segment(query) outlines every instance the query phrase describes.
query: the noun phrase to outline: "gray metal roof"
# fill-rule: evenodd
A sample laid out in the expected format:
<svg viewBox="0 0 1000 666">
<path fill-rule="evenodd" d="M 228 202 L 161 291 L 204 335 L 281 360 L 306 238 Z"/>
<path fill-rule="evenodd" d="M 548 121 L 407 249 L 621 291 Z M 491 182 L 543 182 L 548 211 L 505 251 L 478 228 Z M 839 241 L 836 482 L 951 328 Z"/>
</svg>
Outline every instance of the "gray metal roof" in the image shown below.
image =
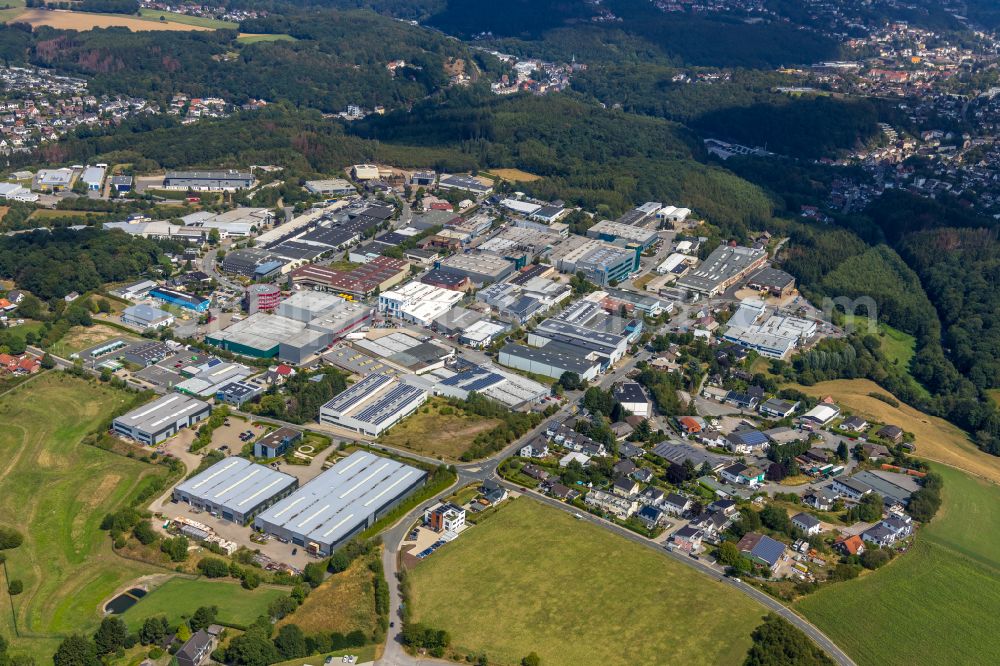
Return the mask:
<svg viewBox="0 0 1000 666">
<path fill-rule="evenodd" d="M 203 472 L 177 486 L 177 490 L 241 514 L 249 513 L 253 508 L 296 483 L 296 479 L 289 475 L 255 463 L 240 457 L 229 457 L 220 461 Z"/>
<path fill-rule="evenodd" d="M 258 516 L 257 524 L 278 526 L 303 536 L 305 540 L 325 544 L 335 544 L 426 474 L 422 470 L 363 451 L 358 451 L 334 465 L 311 481 Z"/>
</svg>

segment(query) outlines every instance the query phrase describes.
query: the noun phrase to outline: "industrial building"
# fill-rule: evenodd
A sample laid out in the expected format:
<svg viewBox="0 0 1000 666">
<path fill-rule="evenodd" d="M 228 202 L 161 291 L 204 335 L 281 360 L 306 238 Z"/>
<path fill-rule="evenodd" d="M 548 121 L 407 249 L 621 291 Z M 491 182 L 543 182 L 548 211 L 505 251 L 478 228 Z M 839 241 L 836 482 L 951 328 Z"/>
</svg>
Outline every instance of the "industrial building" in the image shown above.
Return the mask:
<svg viewBox="0 0 1000 666">
<path fill-rule="evenodd" d="M 419 387 L 423 387 L 435 394 L 462 399 L 466 399 L 471 392 L 475 392 L 514 409 L 537 402 L 550 393 L 549 387 L 515 373 L 510 372 L 489 364 L 481 365 L 464 364 L 460 367 L 442 368 L 421 376 L 403 376 L 402 381 Z"/>
<path fill-rule="evenodd" d="M 586 279 L 600 286 L 605 286 L 613 282 L 620 282 L 627 279 L 631 273 L 639 268 L 642 248 L 639 246 L 622 248 L 600 240 L 571 237 L 552 253 L 552 260 L 560 272 L 573 274 L 583 272 Z"/>
<path fill-rule="evenodd" d="M 223 361 L 217 358 L 212 358 L 206 362 L 192 368 L 185 368 L 181 371 L 189 377 L 175 386 L 177 392 L 199 397 L 206 398 L 215 396 L 221 387 L 231 382 L 239 382 L 256 373 L 256 371 L 242 364 Z"/>
<path fill-rule="evenodd" d="M 168 312 L 152 306 L 144 304 L 137 304 L 124 309 L 121 315 L 121 320 L 123 324 L 143 329 L 157 328 L 171 325 L 175 320 L 174 316 Z"/>
<path fill-rule="evenodd" d="M 466 191 L 479 196 L 487 195 L 492 189 L 492 185 L 486 185 L 477 178 L 470 175 L 442 175 L 437 182 L 440 189 L 453 189 Z"/>
<path fill-rule="evenodd" d="M 502 365 L 535 374 L 556 379 L 566 372 L 577 373 L 583 380 L 591 381 L 601 372 L 602 364 L 595 353 L 588 353 L 576 347 L 559 342 L 550 342 L 543 347 L 538 348 L 509 343 L 500 350 L 498 360 Z"/>
<path fill-rule="evenodd" d="M 281 292 L 279 287 L 273 284 L 263 283 L 257 283 L 249 286 L 244 294 L 242 301 L 243 308 L 251 315 L 261 311 L 268 311 L 273 310 L 279 306 L 281 302 Z"/>
<path fill-rule="evenodd" d="M 149 296 L 173 305 L 199 312 L 205 312 L 208 308 L 210 304 L 210 300 L 205 297 L 175 290 L 165 287 L 157 287 L 149 291 Z"/>
<path fill-rule="evenodd" d="M 410 263 L 405 260 L 379 256 L 349 271 L 340 271 L 320 266 L 309 264 L 292 271 L 290 277 L 293 283 L 309 287 L 315 290 L 331 292 L 356 298 L 365 298 L 377 291 L 385 291 L 400 283 L 409 276 Z"/>
<path fill-rule="evenodd" d="M 255 528 L 319 555 L 327 556 L 357 533 L 372 525 L 422 484 L 427 475 L 420 469 L 366 452 L 358 451 L 340 461 L 292 494 L 256 516 L 254 523 Z"/>
<path fill-rule="evenodd" d="M 771 358 L 784 359 L 817 333 L 817 324 L 810 320 L 776 314 L 766 317 L 766 306 L 762 301 L 744 300 L 729 321 L 728 326 L 723 338 Z"/>
<path fill-rule="evenodd" d="M 338 178 L 306 181 L 304 186 L 307 191 L 313 194 L 319 194 L 331 196 L 343 196 L 357 193 L 356 189 L 349 181 Z"/>
<path fill-rule="evenodd" d="M 215 391 L 215 399 L 217 403 L 223 403 L 230 404 L 239 408 L 259 395 L 263 393 L 264 387 L 259 384 L 240 380 L 234 380 L 220 385 Z"/>
<path fill-rule="evenodd" d="M 258 312 L 219 331 L 207 334 L 206 341 L 229 351 L 257 358 L 277 357 L 284 361 L 299 364 L 310 356 L 321 351 L 368 321 L 373 313 L 371 307 L 363 303 L 348 301 L 335 295 L 312 291 L 302 291 L 279 303 L 274 315 Z"/>
<path fill-rule="evenodd" d="M 81 180 L 86 186 L 89 191 L 100 191 L 104 181 L 106 170 L 106 165 L 96 165 L 94 166 L 88 166 L 83 172 L 81 176 Z"/>
<path fill-rule="evenodd" d="M 451 255 L 437 263 L 437 267 L 454 273 L 467 276 L 471 280 L 478 285 L 482 285 L 499 281 L 511 274 L 515 268 L 513 263 L 501 257 L 489 254 L 463 254 Z"/>
<path fill-rule="evenodd" d="M 209 404 L 201 400 L 172 392 L 114 419 L 112 426 L 113 431 L 122 436 L 130 438 L 144 444 L 152 446 L 176 434 L 179 430 L 192 425 L 208 417 L 211 409 Z"/>
<path fill-rule="evenodd" d="M 379 312 L 389 317 L 393 317 L 422 326 L 430 327 L 433 321 L 447 312 L 465 296 L 462 292 L 441 288 L 420 282 L 411 282 L 395 289 L 380 293 L 378 305 Z"/>
<path fill-rule="evenodd" d="M 350 347 L 376 360 L 388 363 L 405 372 L 421 374 L 444 366 L 445 362 L 455 357 L 455 349 L 434 340 L 423 341 L 403 331 L 396 331 L 376 338 L 367 338 L 351 341 Z"/>
<path fill-rule="evenodd" d="M 767 252 L 762 249 L 723 245 L 714 250 L 698 267 L 679 279 L 677 286 L 710 297 L 724 291 L 764 265 L 767 260 Z"/>
<path fill-rule="evenodd" d="M 163 188 L 169 190 L 218 191 L 234 191 L 252 187 L 255 181 L 253 174 L 232 170 L 223 171 L 168 171 L 163 183 Z"/>
<path fill-rule="evenodd" d="M 543 321 L 529 333 L 527 341 L 530 346 L 543 347 L 553 342 L 558 342 L 578 348 L 585 354 L 594 353 L 608 366 L 614 364 L 623 357 L 629 345 L 641 334 L 642 326 L 641 321 L 634 319 L 627 320 L 617 316 L 606 314 L 600 304 L 591 301 L 581 300 L 569 306 L 556 316 Z"/>
<path fill-rule="evenodd" d="M 221 238 L 232 237 L 246 237 L 272 223 L 274 218 L 273 212 L 266 208 L 239 207 L 222 213 L 213 213 L 209 211 L 198 211 L 182 217 L 185 226 L 217 230 Z"/>
<path fill-rule="evenodd" d="M 262 511 L 293 492 L 298 486 L 298 480 L 292 476 L 252 462 L 242 457 L 231 456 L 223 459 L 206 470 L 176 486 L 171 494 L 174 500 L 186 503 L 229 521 L 245 525 Z"/>
<path fill-rule="evenodd" d="M 253 248 L 247 248 L 228 252 L 223 259 L 221 268 L 224 272 L 237 274 L 256 280 L 265 280 L 280 274 L 281 270 L 285 263 L 269 252 Z"/>
<path fill-rule="evenodd" d="M 788 295 L 794 290 L 795 280 L 793 276 L 786 272 L 772 267 L 765 267 L 750 276 L 747 282 L 748 287 L 761 291 L 767 291 L 772 295 L 778 297 L 783 297 Z"/>
<path fill-rule="evenodd" d="M 644 250 L 654 244 L 658 238 L 657 231 L 642 228 L 625 223 L 603 220 L 589 228 L 586 233 L 588 237 L 602 240 L 612 243 L 634 243 L 640 245 Z"/>
<path fill-rule="evenodd" d="M 320 422 L 339 427 L 373 437 L 377 437 L 397 423 L 417 410 L 428 398 L 427 392 L 416 387 L 402 383 L 397 379 L 385 374 L 378 373 L 369 375 L 341 393 L 320 408 Z"/>
</svg>

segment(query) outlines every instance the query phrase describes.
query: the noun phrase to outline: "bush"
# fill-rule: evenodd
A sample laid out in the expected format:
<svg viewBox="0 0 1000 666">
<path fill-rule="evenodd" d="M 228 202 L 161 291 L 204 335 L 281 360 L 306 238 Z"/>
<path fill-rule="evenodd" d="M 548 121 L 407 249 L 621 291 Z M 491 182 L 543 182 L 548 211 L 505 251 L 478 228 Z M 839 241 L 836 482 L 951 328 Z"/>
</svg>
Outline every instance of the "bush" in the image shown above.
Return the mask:
<svg viewBox="0 0 1000 666">
<path fill-rule="evenodd" d="M 161 544 L 161 550 L 168 555 L 173 562 L 182 562 L 186 560 L 188 556 L 188 549 L 189 543 L 187 538 L 183 536 L 178 536 L 173 538 L 164 540 Z"/>
<path fill-rule="evenodd" d="M 20 595 L 23 591 L 23 582 L 19 579 L 13 579 L 9 581 L 8 588 L 8 593 L 12 596 Z"/>
<path fill-rule="evenodd" d="M 23 537 L 18 531 L 11 528 L 0 527 L 0 550 L 5 550 L 17 548 L 23 543 Z"/>
<path fill-rule="evenodd" d="M 133 529 L 133 535 L 138 541 L 144 545 L 149 545 L 156 541 L 157 535 L 148 521 L 144 520 L 137 524 Z"/>
<path fill-rule="evenodd" d="M 892 559 L 891 553 L 880 548 L 870 547 L 863 552 L 860 558 L 861 565 L 868 569 L 873 570 L 877 569 L 886 564 Z"/>
</svg>

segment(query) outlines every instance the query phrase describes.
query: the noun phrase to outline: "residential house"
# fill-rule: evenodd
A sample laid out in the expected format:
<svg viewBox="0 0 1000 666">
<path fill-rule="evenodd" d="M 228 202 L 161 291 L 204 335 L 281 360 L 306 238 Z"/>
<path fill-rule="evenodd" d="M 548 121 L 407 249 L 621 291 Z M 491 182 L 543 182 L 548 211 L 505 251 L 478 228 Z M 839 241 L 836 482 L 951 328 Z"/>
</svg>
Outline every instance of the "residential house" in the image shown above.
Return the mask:
<svg viewBox="0 0 1000 666">
<path fill-rule="evenodd" d="M 731 517 L 735 516 L 739 508 L 736 502 L 730 499 L 719 499 L 714 501 L 709 505 L 707 510 L 710 512 L 720 512 L 727 517 Z"/>
<path fill-rule="evenodd" d="M 819 489 L 803 496 L 803 503 L 816 509 L 822 511 L 827 511 L 831 510 L 834 504 L 839 498 L 838 494 L 825 489 Z"/>
<path fill-rule="evenodd" d="M 587 467 L 590 462 L 590 457 L 580 452 L 571 452 L 563 456 L 559 461 L 559 467 L 567 467 L 570 463 L 575 461 L 580 463 L 583 467 Z"/>
<path fill-rule="evenodd" d="M 653 529 L 661 525 L 665 522 L 665 515 L 663 511 L 653 506 L 645 505 L 640 508 L 636 516 L 648 529 Z"/>
<path fill-rule="evenodd" d="M 767 566 L 773 572 L 785 553 L 786 545 L 763 534 L 749 532 L 736 544 L 740 552 L 755 562 Z"/>
<path fill-rule="evenodd" d="M 618 447 L 618 453 L 621 458 L 634 459 L 642 456 L 645 452 L 643 448 L 628 442 L 621 442 Z"/>
<path fill-rule="evenodd" d="M 677 516 L 681 516 L 694 505 L 691 499 L 678 493 L 671 493 L 663 499 L 662 504 L 663 509 L 669 514 Z"/>
<path fill-rule="evenodd" d="M 682 434 L 689 435 L 695 435 L 701 432 L 705 428 L 698 418 L 690 416 L 682 416 L 677 419 L 677 423 L 681 430 Z"/>
<path fill-rule="evenodd" d="M 637 482 L 630 478 L 622 476 L 615 479 L 612 485 L 612 492 L 616 495 L 626 498 L 632 498 L 639 494 L 640 487 Z"/>
<path fill-rule="evenodd" d="M 821 532 L 821 524 L 819 520 L 813 516 L 802 511 L 791 518 L 791 523 L 806 534 L 810 536 Z"/>
<path fill-rule="evenodd" d="M 495 506 L 508 498 L 509 494 L 507 490 L 497 482 L 491 479 L 486 479 L 483 483 L 479 490 L 482 495 L 481 501 L 490 506 Z"/>
<path fill-rule="evenodd" d="M 912 519 L 904 514 L 892 514 L 861 534 L 863 540 L 876 544 L 882 547 L 887 547 L 912 534 L 913 528 Z"/>
<path fill-rule="evenodd" d="M 550 475 L 547 471 L 536 465 L 531 464 L 527 464 L 522 467 L 520 471 L 527 476 L 538 481 L 542 482 L 548 479 Z"/>
<path fill-rule="evenodd" d="M 695 553 L 701 549 L 703 540 L 705 535 L 703 531 L 694 527 L 688 526 L 683 526 L 676 531 L 671 535 L 670 539 L 682 552 Z"/>
<path fill-rule="evenodd" d="M 200 666 L 208 662 L 211 654 L 217 648 L 217 642 L 216 637 L 201 629 L 193 634 L 189 640 L 184 643 L 174 656 L 175 659 L 179 666 Z"/>
<path fill-rule="evenodd" d="M 726 436 L 718 430 L 713 429 L 709 429 L 701 432 L 696 439 L 706 446 L 721 448 L 725 447 L 727 442 Z"/>
<path fill-rule="evenodd" d="M 875 434 L 880 437 L 894 443 L 898 443 L 902 441 L 903 437 L 903 430 L 897 426 L 893 425 L 886 425 L 877 430 Z"/>
<path fill-rule="evenodd" d="M 538 436 L 521 448 L 519 452 L 520 456 L 528 458 L 543 458 L 549 455 L 548 441 L 543 436 Z"/>
<path fill-rule="evenodd" d="M 584 500 L 586 504 L 599 510 L 610 514 L 620 519 L 624 520 L 632 516 L 638 510 L 639 506 L 638 502 L 634 499 L 627 499 L 618 495 L 598 490 L 591 490 L 586 496 Z"/>
<path fill-rule="evenodd" d="M 745 485 L 751 487 L 756 487 L 762 483 L 764 478 L 764 472 L 756 468 L 750 467 L 741 463 L 736 463 L 720 470 L 720 475 L 725 481 L 739 485 Z"/>
<path fill-rule="evenodd" d="M 691 520 L 688 524 L 703 531 L 706 537 L 715 537 L 723 532 L 729 525 L 732 521 L 731 517 L 726 515 L 720 511 L 714 511 L 706 510 Z"/>
<path fill-rule="evenodd" d="M 861 450 L 864 457 L 871 461 L 876 461 L 882 459 L 887 459 L 892 457 L 890 450 L 885 446 L 880 444 L 866 443 L 861 445 Z"/>
<path fill-rule="evenodd" d="M 638 469 L 635 463 L 628 459 L 624 459 L 615 464 L 612 469 L 615 476 L 625 477 L 630 476 Z"/>
<path fill-rule="evenodd" d="M 655 475 L 649 468 L 641 468 L 633 472 L 631 476 L 632 478 L 641 483 L 650 483 L 655 479 Z"/>
<path fill-rule="evenodd" d="M 865 552 L 864 540 L 858 535 L 852 535 L 852 536 L 841 539 L 834 543 L 834 548 L 838 550 L 845 555 L 861 555 Z"/>
<path fill-rule="evenodd" d="M 660 488 L 653 486 L 649 486 L 644 489 L 640 495 L 640 501 L 644 504 L 652 506 L 661 507 L 666 493 Z"/>
<path fill-rule="evenodd" d="M 543 486 L 543 490 L 555 498 L 565 501 L 570 501 L 580 495 L 579 491 L 575 490 L 557 482 L 547 482 Z"/>
<path fill-rule="evenodd" d="M 868 422 L 864 418 L 854 415 L 844 418 L 840 425 L 841 429 L 851 432 L 855 432 L 859 433 L 865 431 L 869 426 Z"/>
<path fill-rule="evenodd" d="M 610 428 L 615 437 L 616 441 L 621 441 L 627 438 L 635 430 L 631 425 L 624 421 L 619 421 L 611 424 Z"/>
</svg>

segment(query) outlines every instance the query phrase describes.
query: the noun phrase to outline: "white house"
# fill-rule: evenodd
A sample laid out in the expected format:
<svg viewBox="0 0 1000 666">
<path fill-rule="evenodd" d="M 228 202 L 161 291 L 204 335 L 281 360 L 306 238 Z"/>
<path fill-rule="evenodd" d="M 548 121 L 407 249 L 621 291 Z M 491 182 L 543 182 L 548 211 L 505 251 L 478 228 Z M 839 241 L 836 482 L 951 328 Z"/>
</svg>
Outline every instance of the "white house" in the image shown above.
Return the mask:
<svg viewBox="0 0 1000 666">
<path fill-rule="evenodd" d="M 792 517 L 791 521 L 793 525 L 801 530 L 809 536 L 817 534 L 821 531 L 821 524 L 819 520 L 813 516 L 805 512 L 801 512 Z"/>
</svg>

